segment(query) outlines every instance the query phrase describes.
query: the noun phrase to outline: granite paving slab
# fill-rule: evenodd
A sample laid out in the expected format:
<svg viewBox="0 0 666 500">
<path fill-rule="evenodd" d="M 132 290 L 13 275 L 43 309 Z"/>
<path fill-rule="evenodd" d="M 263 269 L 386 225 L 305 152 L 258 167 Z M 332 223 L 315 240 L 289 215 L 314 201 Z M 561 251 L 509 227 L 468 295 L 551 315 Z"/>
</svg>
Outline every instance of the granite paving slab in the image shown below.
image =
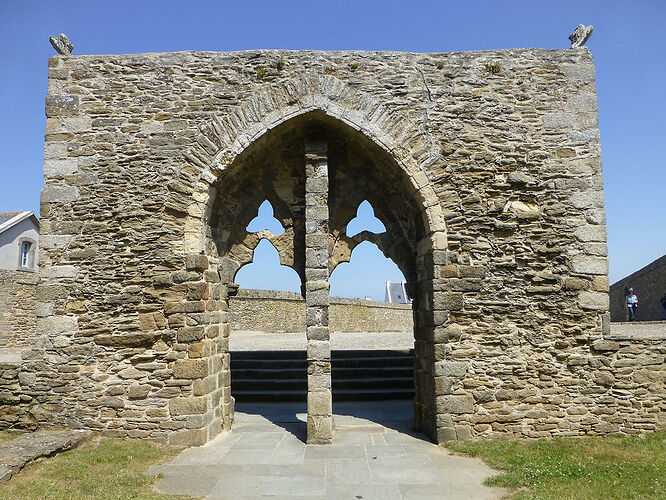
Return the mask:
<svg viewBox="0 0 666 500">
<path fill-rule="evenodd" d="M 454 499 L 497 499 L 506 494 L 505 490 L 486 487 L 481 483 L 495 472 L 479 460 L 457 456 L 432 443 L 424 436 L 409 429 L 412 402 L 337 403 L 334 407 L 335 432 L 333 445 L 306 445 L 305 440 L 305 416 L 303 404 L 237 404 L 236 420 L 232 429 L 203 446 L 186 450 L 169 463 L 152 466 L 148 474 L 161 475 L 155 488 L 162 493 L 203 496 L 208 499 L 258 499 L 262 498 L 317 499 L 412 499 L 421 498 Z"/>
</svg>

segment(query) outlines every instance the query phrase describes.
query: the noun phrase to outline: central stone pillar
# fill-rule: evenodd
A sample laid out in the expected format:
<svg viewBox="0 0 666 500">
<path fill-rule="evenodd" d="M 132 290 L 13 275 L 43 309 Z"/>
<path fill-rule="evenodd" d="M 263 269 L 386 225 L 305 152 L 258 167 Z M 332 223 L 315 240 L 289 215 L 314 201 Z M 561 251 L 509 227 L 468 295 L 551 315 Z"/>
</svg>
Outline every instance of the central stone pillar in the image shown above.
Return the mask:
<svg viewBox="0 0 666 500">
<path fill-rule="evenodd" d="M 328 323 L 329 294 L 328 247 L 329 220 L 328 205 L 328 167 L 326 142 L 322 140 L 311 140 L 306 142 L 305 151 L 306 184 L 305 197 L 306 206 L 305 213 L 305 275 L 306 279 L 305 288 L 307 329 L 308 390 L 307 399 L 307 443 L 312 444 L 330 444 L 332 440 L 333 425 L 332 417 L 331 364 L 330 337 Z"/>
</svg>

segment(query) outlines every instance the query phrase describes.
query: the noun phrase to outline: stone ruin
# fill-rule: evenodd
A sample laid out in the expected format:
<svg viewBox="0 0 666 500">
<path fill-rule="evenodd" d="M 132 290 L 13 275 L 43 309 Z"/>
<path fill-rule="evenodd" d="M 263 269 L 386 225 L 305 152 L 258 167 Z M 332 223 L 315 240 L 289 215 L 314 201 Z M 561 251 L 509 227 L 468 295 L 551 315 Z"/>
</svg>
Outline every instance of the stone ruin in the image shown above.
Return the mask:
<svg viewBox="0 0 666 500">
<path fill-rule="evenodd" d="M 44 186 L 41 197 L 41 277 L 36 296 L 37 330 L 17 372 L 24 375 L 11 389 L 23 395 L 19 407 L 36 423 L 93 429 L 106 435 L 138 437 L 185 445 L 202 444 L 233 424 L 234 404 L 230 389 L 229 300 L 237 291 L 233 276 L 249 262 L 260 239 L 268 239 L 301 279 L 306 306 L 308 377 L 308 442 L 328 443 L 335 439 L 332 418 L 329 328 L 329 273 L 362 241 L 371 240 L 402 269 L 413 304 L 415 351 L 414 426 L 437 442 L 504 435 L 529 437 L 640 432 L 666 426 L 664 339 L 610 339 L 608 316 L 608 269 L 602 172 L 593 59 L 585 46 L 564 50 L 525 49 L 454 53 L 338 52 L 296 51 L 192 52 L 125 55 L 56 55 L 49 61 Z M 346 237 L 345 228 L 363 200 L 369 200 L 388 231 Z M 246 227 L 264 200 L 269 200 L 285 233 L 248 233 Z"/>
</svg>

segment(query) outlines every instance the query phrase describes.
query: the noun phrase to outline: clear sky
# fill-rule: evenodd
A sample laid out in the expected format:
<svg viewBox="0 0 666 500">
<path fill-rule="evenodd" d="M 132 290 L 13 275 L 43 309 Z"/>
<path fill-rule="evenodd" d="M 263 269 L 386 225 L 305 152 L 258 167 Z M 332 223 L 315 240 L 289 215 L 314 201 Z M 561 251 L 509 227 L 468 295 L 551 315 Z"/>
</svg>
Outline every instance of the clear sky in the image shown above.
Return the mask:
<svg viewBox="0 0 666 500">
<path fill-rule="evenodd" d="M 532 47 L 547 48 L 569 48 L 568 34 L 580 23 L 594 25 L 595 33 L 587 44 L 595 59 L 606 198 L 611 283 L 666 253 L 666 159 L 662 148 L 666 142 L 666 2 L 662 0 L 524 1 L 380 1 L 202 1 L 144 0 L 82 1 L 0 0 L 0 43 L 3 48 L 0 77 L 0 211 L 39 210 L 39 192 L 42 186 L 44 115 L 48 58 L 54 54 L 47 37 L 64 31 L 75 45 L 74 54 L 161 52 L 187 50 L 210 50 L 221 51 L 266 48 L 291 49 L 349 49 L 436 52 Z M 376 268 L 377 258 L 358 255 L 362 268 Z M 383 299 L 383 292 L 367 292 L 357 286 L 352 296 L 370 295 Z M 359 282 L 379 279 L 370 275 Z"/>
</svg>

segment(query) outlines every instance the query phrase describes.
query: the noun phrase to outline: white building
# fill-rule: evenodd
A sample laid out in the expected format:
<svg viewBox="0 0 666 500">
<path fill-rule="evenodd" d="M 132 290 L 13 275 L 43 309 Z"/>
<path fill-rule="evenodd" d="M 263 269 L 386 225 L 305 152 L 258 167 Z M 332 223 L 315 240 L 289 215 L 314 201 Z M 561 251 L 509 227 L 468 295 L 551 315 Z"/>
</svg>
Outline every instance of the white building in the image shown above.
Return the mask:
<svg viewBox="0 0 666 500">
<path fill-rule="evenodd" d="M 405 288 L 406 282 L 394 282 L 386 281 L 385 302 L 393 303 L 410 304 L 413 302 L 408 296 Z"/>
<path fill-rule="evenodd" d="M 29 211 L 20 212 L 0 213 L 0 269 L 7 270 L 19 270 L 33 272 L 38 271 L 39 253 L 39 220 L 33 211 Z"/>
</svg>

